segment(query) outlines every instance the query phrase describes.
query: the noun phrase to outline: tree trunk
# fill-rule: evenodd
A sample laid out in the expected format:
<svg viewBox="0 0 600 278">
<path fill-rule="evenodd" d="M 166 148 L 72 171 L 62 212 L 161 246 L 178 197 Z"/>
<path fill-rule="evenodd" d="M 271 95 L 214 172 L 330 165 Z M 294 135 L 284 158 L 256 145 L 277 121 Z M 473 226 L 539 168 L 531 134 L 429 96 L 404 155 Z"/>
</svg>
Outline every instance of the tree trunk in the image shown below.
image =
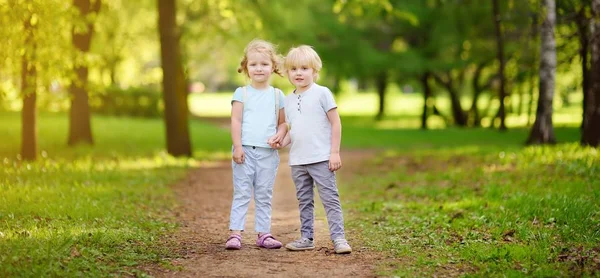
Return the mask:
<svg viewBox="0 0 600 278">
<path fill-rule="evenodd" d="M 504 70 L 505 66 L 504 53 L 503 37 L 501 27 L 501 18 L 499 9 L 498 0 L 493 0 L 493 10 L 495 30 L 496 35 L 497 51 L 497 58 L 500 64 L 499 68 L 500 88 L 499 96 L 500 104 L 499 112 L 498 112 L 500 119 L 500 130 L 506 130 L 505 119 L 505 113 L 506 115 L 505 106 L 506 93 L 505 86 L 505 79 Z"/>
<path fill-rule="evenodd" d="M 592 3 L 592 21 L 591 19 L 592 34 L 590 42 L 592 63 L 591 71 L 590 90 L 587 101 L 588 105 L 586 111 L 588 121 L 583 131 L 582 143 L 589 146 L 598 147 L 600 140 L 600 0 L 593 0 Z"/>
<path fill-rule="evenodd" d="M 68 145 L 74 145 L 81 143 L 93 144 L 93 139 L 91 129 L 91 119 L 89 103 L 88 86 L 88 68 L 84 61 L 81 65 L 78 58 L 76 59 L 75 72 L 76 77 L 70 85 L 71 101 L 71 107 L 69 117 L 69 132 Z M 79 55 L 84 55 L 89 51 L 94 29 L 94 23 L 86 19 L 87 23 L 87 29 L 83 32 L 79 31 L 74 27 L 72 31 L 72 36 L 73 44 Z M 87 18 L 89 14 L 96 13 L 100 10 L 101 0 L 96 0 L 93 4 L 88 0 L 74 0 L 73 4 L 79 10 L 79 17 L 83 18 Z"/>
<path fill-rule="evenodd" d="M 158 0 L 158 4 L 159 18 L 158 22 L 161 47 L 161 60 L 163 72 L 163 97 L 165 108 L 164 113 L 164 117 L 166 128 L 166 134 L 167 152 L 174 156 L 192 156 L 188 122 L 188 115 L 187 92 L 186 85 L 181 58 L 181 53 L 179 47 L 179 33 L 176 23 L 176 0 Z"/>
<path fill-rule="evenodd" d="M 552 121 L 553 106 L 552 108 L 554 93 L 556 66 L 556 45 L 554 35 L 554 28 L 556 20 L 555 5 L 555 0 L 543 0 L 542 3 L 545 17 L 540 30 L 541 43 L 540 60 L 540 68 L 539 95 L 536 115 L 536 119 L 527 140 L 527 144 L 551 144 L 556 143 Z"/>
<path fill-rule="evenodd" d="M 478 101 L 481 94 L 484 90 L 488 89 L 492 86 L 492 82 L 495 80 L 496 76 L 493 76 L 488 79 L 487 82 L 482 85 L 480 84 L 482 71 L 487 65 L 488 61 L 485 61 L 477 65 L 475 71 L 473 75 L 472 81 L 473 99 L 472 104 L 468 112 L 468 116 L 472 126 L 477 127 L 481 126 L 481 118 L 478 106 Z M 489 104 L 487 109 L 486 107 L 486 111 L 489 111 Z"/>
<path fill-rule="evenodd" d="M 429 105 L 428 105 L 432 100 L 431 93 L 431 89 L 428 82 L 430 76 L 430 72 L 424 72 L 426 73 L 422 74 L 420 79 L 423 91 L 423 99 L 424 101 L 423 106 L 423 110 L 421 119 L 422 123 L 420 128 L 424 130 L 428 129 L 427 124 L 428 113 L 427 115 Z"/>
<path fill-rule="evenodd" d="M 33 30 L 34 26 L 31 25 L 31 15 L 24 22 L 25 44 L 25 52 L 22 58 L 21 87 L 23 101 L 22 114 L 22 130 L 21 155 L 23 159 L 32 161 L 36 159 L 37 153 L 37 137 L 36 114 L 36 98 L 37 72 L 34 61 L 33 63 L 36 47 L 36 43 L 34 40 Z"/>
<path fill-rule="evenodd" d="M 537 43 L 537 37 L 540 33 L 536 31 L 538 27 L 538 17 L 534 12 L 531 27 L 530 38 L 533 43 L 534 47 L 532 49 L 526 48 L 533 54 L 533 58 L 529 66 L 529 72 L 528 91 L 529 99 L 527 107 L 527 127 L 531 127 L 531 122 L 533 111 L 534 98 L 535 88 L 535 79 L 536 75 L 535 68 L 538 59 L 537 52 L 534 48 Z"/>
<path fill-rule="evenodd" d="M 444 81 L 440 76 L 434 74 L 433 76 L 435 80 L 447 89 L 450 95 L 451 105 L 452 114 L 454 119 L 454 123 L 459 126 L 463 127 L 467 126 L 467 119 L 464 111 L 461 104 L 458 92 L 454 89 L 453 84 L 453 80 L 450 72 L 447 72 L 448 81 Z"/>
<path fill-rule="evenodd" d="M 376 117 L 377 120 L 381 120 L 383 118 L 385 111 L 385 93 L 387 85 L 387 74 L 386 72 L 382 72 L 376 76 L 376 78 L 375 83 L 379 99 L 379 109 L 377 114 Z"/>
<path fill-rule="evenodd" d="M 527 106 L 528 111 L 527 112 L 527 127 L 531 127 L 531 120 L 533 112 L 533 103 L 535 88 L 534 83 L 535 85 L 535 76 L 534 71 L 531 71 L 529 80 L 528 85 L 529 86 L 528 90 L 529 100 Z"/>
<path fill-rule="evenodd" d="M 519 96 L 518 101 L 519 103 L 517 109 L 517 115 L 520 116 L 523 114 L 523 105 L 525 90 L 525 86 L 522 82 L 522 84 L 520 84 L 518 89 L 519 91 Z"/>
<path fill-rule="evenodd" d="M 473 76 L 472 84 L 473 94 L 473 98 L 471 107 L 468 112 L 472 121 L 472 126 L 480 126 L 480 118 L 478 106 L 477 107 L 479 96 L 480 96 L 482 91 L 480 86 L 479 85 L 479 81 L 483 67 L 482 65 L 477 65 L 477 67 Z"/>
<path fill-rule="evenodd" d="M 581 126 L 582 131 L 585 128 L 587 121 L 586 107 L 588 96 L 591 93 L 590 88 L 590 70 L 588 66 L 588 57 L 590 40 L 588 32 L 589 28 L 589 23 L 588 19 L 585 14 L 585 5 L 577 12 L 576 22 L 578 31 L 580 47 L 579 50 L 579 54 L 581 59 L 582 77 L 583 99 L 583 118 Z"/>
<path fill-rule="evenodd" d="M 458 126 L 463 127 L 467 126 L 467 122 L 465 114 L 463 109 L 462 108 L 458 94 L 453 88 L 449 88 L 449 91 L 451 99 L 451 106 L 452 112 L 455 122 Z"/>
</svg>

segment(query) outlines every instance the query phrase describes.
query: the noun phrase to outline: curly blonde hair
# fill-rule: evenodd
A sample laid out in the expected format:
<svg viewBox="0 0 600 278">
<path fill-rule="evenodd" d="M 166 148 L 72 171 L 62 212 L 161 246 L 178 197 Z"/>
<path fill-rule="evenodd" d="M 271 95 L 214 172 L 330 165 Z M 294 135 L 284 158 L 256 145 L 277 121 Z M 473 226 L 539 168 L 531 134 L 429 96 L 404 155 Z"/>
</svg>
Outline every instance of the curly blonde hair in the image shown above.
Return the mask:
<svg viewBox="0 0 600 278">
<path fill-rule="evenodd" d="M 248 61 L 248 53 L 253 51 L 267 55 L 271 60 L 273 64 L 273 72 L 281 76 L 283 76 L 281 72 L 282 60 L 281 55 L 277 54 L 277 46 L 271 43 L 264 40 L 258 39 L 254 39 L 248 44 L 244 50 L 244 55 L 237 70 L 239 74 L 240 73 L 245 73 L 248 77 L 249 75 L 247 67 Z"/>
</svg>

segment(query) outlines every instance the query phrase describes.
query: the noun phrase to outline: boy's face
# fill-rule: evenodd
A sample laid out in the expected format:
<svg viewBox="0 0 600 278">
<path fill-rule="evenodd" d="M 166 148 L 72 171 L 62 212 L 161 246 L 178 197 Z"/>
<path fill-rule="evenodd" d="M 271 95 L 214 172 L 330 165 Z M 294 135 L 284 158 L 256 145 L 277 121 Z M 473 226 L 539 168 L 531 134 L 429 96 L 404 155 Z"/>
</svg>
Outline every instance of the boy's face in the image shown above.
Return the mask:
<svg viewBox="0 0 600 278">
<path fill-rule="evenodd" d="M 315 73 L 313 68 L 303 65 L 298 66 L 293 66 L 287 70 L 288 77 L 290 82 L 298 89 L 305 89 L 313 83 Z"/>
<path fill-rule="evenodd" d="M 268 55 L 259 52 L 253 51 L 247 54 L 248 61 L 247 66 L 248 75 L 253 82 L 258 82 L 260 83 L 267 82 L 269 78 L 273 71 L 273 64 L 271 60 Z"/>
</svg>

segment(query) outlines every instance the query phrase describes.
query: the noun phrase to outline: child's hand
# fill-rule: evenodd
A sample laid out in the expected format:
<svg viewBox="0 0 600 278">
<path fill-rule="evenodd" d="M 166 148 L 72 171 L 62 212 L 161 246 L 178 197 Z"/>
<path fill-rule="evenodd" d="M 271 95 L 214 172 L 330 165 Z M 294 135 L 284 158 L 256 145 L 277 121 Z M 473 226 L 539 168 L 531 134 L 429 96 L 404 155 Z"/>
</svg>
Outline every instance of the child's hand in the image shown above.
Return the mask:
<svg viewBox="0 0 600 278">
<path fill-rule="evenodd" d="M 274 142 L 269 144 L 271 148 L 276 149 L 281 149 L 281 143 L 277 142 Z"/>
<path fill-rule="evenodd" d="M 282 138 L 277 134 L 275 134 L 275 135 L 269 138 L 267 142 L 269 145 L 280 142 Z"/>
<path fill-rule="evenodd" d="M 243 163 L 245 159 L 245 155 L 242 147 L 236 148 L 238 147 L 234 147 L 234 150 L 232 158 L 236 164 L 241 164 Z"/>
<path fill-rule="evenodd" d="M 329 165 L 329 170 L 333 172 L 339 170 L 342 166 L 341 158 L 340 157 L 339 153 L 332 153 L 330 154 Z"/>
<path fill-rule="evenodd" d="M 268 139 L 267 143 L 272 147 L 270 148 L 277 149 L 281 148 L 281 140 L 282 138 L 278 135 L 277 134 Z"/>
</svg>

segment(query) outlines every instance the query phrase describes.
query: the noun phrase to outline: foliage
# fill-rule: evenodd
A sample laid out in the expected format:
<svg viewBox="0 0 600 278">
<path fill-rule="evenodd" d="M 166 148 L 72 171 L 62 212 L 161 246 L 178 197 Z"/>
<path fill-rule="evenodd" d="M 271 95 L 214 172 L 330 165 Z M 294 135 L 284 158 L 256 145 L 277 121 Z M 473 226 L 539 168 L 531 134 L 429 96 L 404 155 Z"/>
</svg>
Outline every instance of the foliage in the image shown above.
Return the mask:
<svg viewBox="0 0 600 278">
<path fill-rule="evenodd" d="M 0 54 L 0 80 L 3 84 L 3 91 L 7 94 L 18 87 L 23 54 L 35 65 L 38 71 L 38 92 L 47 92 L 52 82 L 58 80 L 67 81 L 69 76 L 72 62 L 64 57 L 69 57 L 73 52 L 70 42 L 67 38 L 70 33 L 70 25 L 74 20 L 73 11 L 68 3 L 56 0 L 46 1 L 35 0 L 29 1 L 9 1 L 0 6 L 0 33 L 3 50 Z M 33 40 L 31 44 L 25 44 L 24 23 L 28 19 L 32 27 L 32 34 Z"/>
<path fill-rule="evenodd" d="M 131 88 L 123 90 L 119 88 L 113 87 L 100 94 L 93 96 L 90 101 L 92 111 L 97 114 L 119 116 L 153 117 L 159 117 L 162 113 L 162 98 L 160 92 L 150 88 Z"/>
</svg>

